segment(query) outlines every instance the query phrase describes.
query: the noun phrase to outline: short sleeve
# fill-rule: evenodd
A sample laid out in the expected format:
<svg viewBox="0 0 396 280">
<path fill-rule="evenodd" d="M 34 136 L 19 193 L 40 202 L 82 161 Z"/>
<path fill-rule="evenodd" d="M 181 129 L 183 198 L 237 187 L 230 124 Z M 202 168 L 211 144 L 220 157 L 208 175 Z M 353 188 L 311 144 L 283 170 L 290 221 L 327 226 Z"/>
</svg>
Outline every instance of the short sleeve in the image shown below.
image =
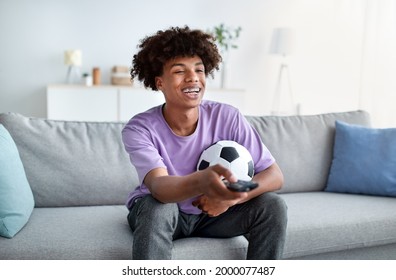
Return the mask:
<svg viewBox="0 0 396 280">
<path fill-rule="evenodd" d="M 144 179 L 148 172 L 156 168 L 166 168 L 162 158 L 159 153 L 157 149 L 154 145 L 151 139 L 150 131 L 132 121 L 131 120 L 124 128 L 122 132 L 122 138 L 124 145 L 125 149 L 129 155 L 131 163 L 135 166 L 139 177 L 140 184 L 142 184 Z"/>
</svg>

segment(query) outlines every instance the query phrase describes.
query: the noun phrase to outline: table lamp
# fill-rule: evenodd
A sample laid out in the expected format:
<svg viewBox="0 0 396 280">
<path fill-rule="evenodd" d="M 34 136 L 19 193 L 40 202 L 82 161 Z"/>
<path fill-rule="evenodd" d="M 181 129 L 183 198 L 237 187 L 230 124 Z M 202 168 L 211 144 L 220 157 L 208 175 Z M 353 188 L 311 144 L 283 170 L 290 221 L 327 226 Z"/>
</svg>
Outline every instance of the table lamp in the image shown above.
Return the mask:
<svg viewBox="0 0 396 280">
<path fill-rule="evenodd" d="M 78 82 L 81 78 L 79 66 L 80 67 L 82 63 L 82 54 L 81 50 L 66 50 L 64 53 L 64 64 L 68 66 L 68 70 L 66 79 L 66 83 L 72 83 L 76 77 Z"/>
</svg>

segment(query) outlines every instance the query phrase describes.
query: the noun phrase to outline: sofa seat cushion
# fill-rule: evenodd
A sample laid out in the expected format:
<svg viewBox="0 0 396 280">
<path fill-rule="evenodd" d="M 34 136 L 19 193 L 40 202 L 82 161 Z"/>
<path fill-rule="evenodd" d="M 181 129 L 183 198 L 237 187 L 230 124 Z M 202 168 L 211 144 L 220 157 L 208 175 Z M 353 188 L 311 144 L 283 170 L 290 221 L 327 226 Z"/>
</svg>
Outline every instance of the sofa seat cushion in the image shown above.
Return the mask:
<svg viewBox="0 0 396 280">
<path fill-rule="evenodd" d="M 31 216 L 30 221 L 21 232 L 12 239 L 0 238 L 0 259 L 31 259 L 35 260 L 46 259 L 57 259 L 61 260 L 70 259 L 131 259 L 132 243 L 133 238 L 126 218 L 127 210 L 125 206 L 89 206 L 83 207 L 35 208 Z"/>
<path fill-rule="evenodd" d="M 128 210 L 122 205 L 112 206 L 64 207 L 54 208 L 34 208 L 29 224 L 12 239 L 0 238 L 0 259 L 27 259 L 31 260 L 50 259 L 64 260 L 73 259 L 87 260 L 104 259 L 128 260 L 132 258 L 132 248 L 133 236 L 127 221 Z M 188 238 L 175 241 L 173 253 L 175 259 L 243 259 L 246 255 L 247 241 L 244 237 L 240 236 L 235 238 L 224 239 L 208 238 Z"/>
<path fill-rule="evenodd" d="M 396 198 L 371 196 L 352 194 L 330 193 L 326 192 L 309 192 L 307 193 L 298 193 L 282 194 L 282 198 L 284 198 L 288 207 L 289 222 L 287 232 L 287 237 L 284 254 L 284 258 L 298 258 L 300 256 L 305 256 L 314 255 L 351 249 L 366 248 L 396 243 Z"/>
</svg>

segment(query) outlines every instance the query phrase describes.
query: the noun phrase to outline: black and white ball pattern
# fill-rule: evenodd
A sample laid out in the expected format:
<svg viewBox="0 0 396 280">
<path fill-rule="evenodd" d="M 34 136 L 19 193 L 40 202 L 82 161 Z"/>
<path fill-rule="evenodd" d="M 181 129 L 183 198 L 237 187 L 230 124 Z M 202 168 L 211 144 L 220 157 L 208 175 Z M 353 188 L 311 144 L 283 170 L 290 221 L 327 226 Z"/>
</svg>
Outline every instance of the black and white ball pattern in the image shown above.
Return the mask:
<svg viewBox="0 0 396 280">
<path fill-rule="evenodd" d="M 225 140 L 221 140 L 212 145 L 203 151 L 198 162 L 197 166 L 197 170 L 202 170 L 210 166 L 214 165 L 219 164 L 231 170 L 232 173 L 240 180 L 246 180 L 250 181 L 253 177 L 254 173 L 254 163 L 252 157 L 250 153 L 245 147 L 234 141 Z"/>
</svg>

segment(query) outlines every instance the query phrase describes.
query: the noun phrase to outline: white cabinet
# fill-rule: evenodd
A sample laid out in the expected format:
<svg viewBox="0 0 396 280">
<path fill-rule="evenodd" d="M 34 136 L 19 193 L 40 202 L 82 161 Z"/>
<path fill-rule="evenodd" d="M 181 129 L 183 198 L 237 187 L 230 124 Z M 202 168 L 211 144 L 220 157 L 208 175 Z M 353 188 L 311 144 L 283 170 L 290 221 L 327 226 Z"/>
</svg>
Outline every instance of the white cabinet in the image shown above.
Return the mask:
<svg viewBox="0 0 396 280">
<path fill-rule="evenodd" d="M 162 92 L 143 89 L 128 88 L 124 88 L 119 91 L 120 100 L 119 109 L 119 119 L 123 121 L 129 120 L 132 117 L 138 113 L 145 111 L 153 107 L 164 103 L 165 101 L 164 97 Z"/>
<path fill-rule="evenodd" d="M 150 108 L 164 103 L 165 101 L 162 92 L 153 91 L 137 87 L 119 86 L 103 85 L 90 87 L 79 85 L 51 85 L 47 87 L 47 118 L 51 119 L 60 120 L 91 121 L 127 121 L 133 116 Z M 242 90 L 210 89 L 206 89 L 205 98 L 211 100 L 227 103 L 239 108 L 242 112 L 244 108 L 244 95 Z"/>
<path fill-rule="evenodd" d="M 154 106 L 164 103 L 164 98 L 161 92 L 155 92 L 141 88 L 136 87 L 103 85 L 97 86 L 67 85 L 51 85 L 47 87 L 47 118 L 51 119 L 60 120 L 91 121 L 128 121 L 133 115 L 146 110 Z"/>
<path fill-rule="evenodd" d="M 86 121 L 113 121 L 118 119 L 118 100 L 117 93 L 112 87 L 100 87 L 60 86 L 49 86 L 47 89 L 47 118 L 59 120 L 73 120 L 77 121 L 81 120 Z"/>
</svg>

